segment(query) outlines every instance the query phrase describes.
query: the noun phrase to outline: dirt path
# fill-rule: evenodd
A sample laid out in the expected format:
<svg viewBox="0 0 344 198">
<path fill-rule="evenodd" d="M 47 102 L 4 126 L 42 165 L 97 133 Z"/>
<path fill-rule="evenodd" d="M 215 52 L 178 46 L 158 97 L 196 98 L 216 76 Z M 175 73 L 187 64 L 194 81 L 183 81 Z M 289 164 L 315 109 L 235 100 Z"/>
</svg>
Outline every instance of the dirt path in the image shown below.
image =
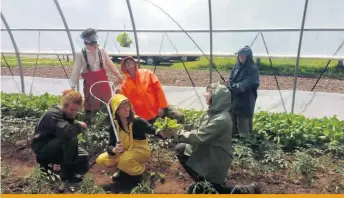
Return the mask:
<svg viewBox="0 0 344 198">
<path fill-rule="evenodd" d="M 156 73 L 160 80 L 163 85 L 184 86 L 192 86 L 192 84 L 185 71 L 186 70 L 179 70 L 167 68 L 157 68 Z M 325 92 L 344 93 L 344 80 L 330 79 L 326 78 L 320 80 L 315 90 L 319 92 Z M 66 78 L 64 71 L 61 66 L 57 66 L 43 67 L 41 66 L 37 68 L 35 76 L 39 77 L 50 78 Z M 190 74 L 196 86 L 207 86 L 209 82 L 209 71 L 203 70 L 189 70 Z M 265 90 L 276 90 L 277 88 L 274 76 L 260 75 L 260 89 Z M 297 90 L 309 91 L 311 90 L 317 79 L 313 78 L 305 78 L 299 77 L 297 83 Z M 277 76 L 278 82 L 281 90 L 289 90 L 293 89 L 293 77 L 289 77 Z M 24 76 L 32 76 L 34 68 L 32 67 L 24 67 Z M 9 69 L 5 67 L 1 67 L 1 75 L 11 75 Z M 216 82 L 220 80 L 219 76 L 213 71 L 213 82 Z M 72 71 L 72 67 L 65 67 L 67 72 L 68 76 L 70 76 Z M 13 75 L 19 75 L 19 70 L 16 68 L 12 68 Z M 228 79 L 228 74 L 225 72 L 221 72 L 224 77 Z"/>
</svg>

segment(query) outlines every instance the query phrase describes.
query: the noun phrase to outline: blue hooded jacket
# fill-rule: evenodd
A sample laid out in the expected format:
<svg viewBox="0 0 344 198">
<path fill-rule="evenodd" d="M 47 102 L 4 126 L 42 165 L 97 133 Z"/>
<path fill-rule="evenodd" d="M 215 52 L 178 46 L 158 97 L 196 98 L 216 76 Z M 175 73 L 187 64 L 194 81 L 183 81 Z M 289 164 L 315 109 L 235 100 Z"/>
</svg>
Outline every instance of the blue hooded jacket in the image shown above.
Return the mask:
<svg viewBox="0 0 344 198">
<path fill-rule="evenodd" d="M 245 46 L 245 47 L 239 50 L 237 54 L 238 54 L 237 61 L 236 65 L 231 72 L 229 80 L 228 89 L 231 90 L 231 95 L 232 105 L 230 111 L 235 114 L 243 116 L 252 117 L 254 112 L 255 105 L 257 97 L 257 91 L 260 84 L 259 77 L 256 65 L 254 64 L 252 51 L 249 46 Z M 239 55 L 248 57 L 244 63 L 240 63 L 239 59 Z"/>
</svg>

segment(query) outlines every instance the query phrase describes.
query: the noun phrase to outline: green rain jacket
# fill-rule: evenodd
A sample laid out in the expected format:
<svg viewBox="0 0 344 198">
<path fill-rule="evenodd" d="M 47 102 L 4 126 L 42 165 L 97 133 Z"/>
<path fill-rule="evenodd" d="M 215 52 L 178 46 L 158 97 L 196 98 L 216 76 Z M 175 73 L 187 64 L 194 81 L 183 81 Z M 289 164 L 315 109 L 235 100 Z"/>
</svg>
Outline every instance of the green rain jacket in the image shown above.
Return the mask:
<svg viewBox="0 0 344 198">
<path fill-rule="evenodd" d="M 190 131 L 182 130 L 175 134 L 174 138 L 178 142 L 186 143 L 185 155 L 190 156 L 186 164 L 200 175 L 210 182 L 221 184 L 224 182 L 232 162 L 232 124 L 229 112 L 231 101 L 228 99 L 232 96 L 226 86 L 219 84 L 212 84 L 212 103 L 209 107 L 208 111 L 204 113 L 196 123 L 196 129 Z"/>
</svg>

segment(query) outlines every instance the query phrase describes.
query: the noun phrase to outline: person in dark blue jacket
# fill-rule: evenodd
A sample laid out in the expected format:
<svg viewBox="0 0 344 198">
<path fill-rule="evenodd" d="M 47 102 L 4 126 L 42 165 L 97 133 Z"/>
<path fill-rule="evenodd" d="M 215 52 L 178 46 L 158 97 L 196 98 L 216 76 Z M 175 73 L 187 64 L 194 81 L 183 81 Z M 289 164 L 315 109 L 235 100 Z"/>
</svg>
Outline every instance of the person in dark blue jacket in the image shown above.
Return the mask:
<svg viewBox="0 0 344 198">
<path fill-rule="evenodd" d="M 237 63 L 231 72 L 229 80 L 226 82 L 228 88 L 231 92 L 231 97 L 232 103 L 230 111 L 233 124 L 233 135 L 237 134 L 242 135 L 248 134 L 252 132 L 253 124 L 253 117 L 257 95 L 257 91 L 260 84 L 257 68 L 253 60 L 253 55 L 252 51 L 249 46 L 245 46 L 245 47 L 239 50 L 237 54 Z"/>
</svg>

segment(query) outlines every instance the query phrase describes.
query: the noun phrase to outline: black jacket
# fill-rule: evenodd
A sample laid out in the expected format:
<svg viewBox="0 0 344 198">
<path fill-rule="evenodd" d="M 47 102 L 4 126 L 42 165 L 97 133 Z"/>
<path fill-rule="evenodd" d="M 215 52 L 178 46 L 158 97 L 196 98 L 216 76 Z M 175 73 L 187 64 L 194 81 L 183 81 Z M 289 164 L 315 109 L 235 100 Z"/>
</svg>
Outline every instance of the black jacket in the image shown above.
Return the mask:
<svg viewBox="0 0 344 198">
<path fill-rule="evenodd" d="M 154 125 L 152 125 L 145 120 L 139 117 L 135 117 L 134 121 L 133 122 L 132 131 L 133 135 L 133 139 L 138 140 L 145 140 L 146 138 L 146 134 L 149 134 L 156 135 L 157 129 Z M 110 135 L 108 144 L 107 151 L 109 155 L 115 155 L 115 153 L 113 151 L 113 150 L 116 146 L 117 140 L 115 135 L 113 131 L 113 127 L 111 125 L 108 130 Z"/>
<path fill-rule="evenodd" d="M 257 97 L 257 91 L 260 83 L 259 78 L 258 72 L 253 60 L 252 55 L 248 56 L 248 57 L 246 62 L 242 65 L 238 62 L 231 72 L 228 88 L 231 90 L 231 97 L 232 103 L 231 108 L 231 112 L 235 113 L 235 114 L 249 117 L 253 116 L 255 105 Z"/>
<path fill-rule="evenodd" d="M 34 152 L 35 152 L 50 141 L 56 138 L 60 138 L 62 140 L 67 142 L 70 140 L 83 130 L 79 123 L 75 123 L 74 120 L 66 118 L 60 107 L 54 106 L 44 114 L 36 125 L 34 135 L 32 142 L 32 148 Z"/>
</svg>

